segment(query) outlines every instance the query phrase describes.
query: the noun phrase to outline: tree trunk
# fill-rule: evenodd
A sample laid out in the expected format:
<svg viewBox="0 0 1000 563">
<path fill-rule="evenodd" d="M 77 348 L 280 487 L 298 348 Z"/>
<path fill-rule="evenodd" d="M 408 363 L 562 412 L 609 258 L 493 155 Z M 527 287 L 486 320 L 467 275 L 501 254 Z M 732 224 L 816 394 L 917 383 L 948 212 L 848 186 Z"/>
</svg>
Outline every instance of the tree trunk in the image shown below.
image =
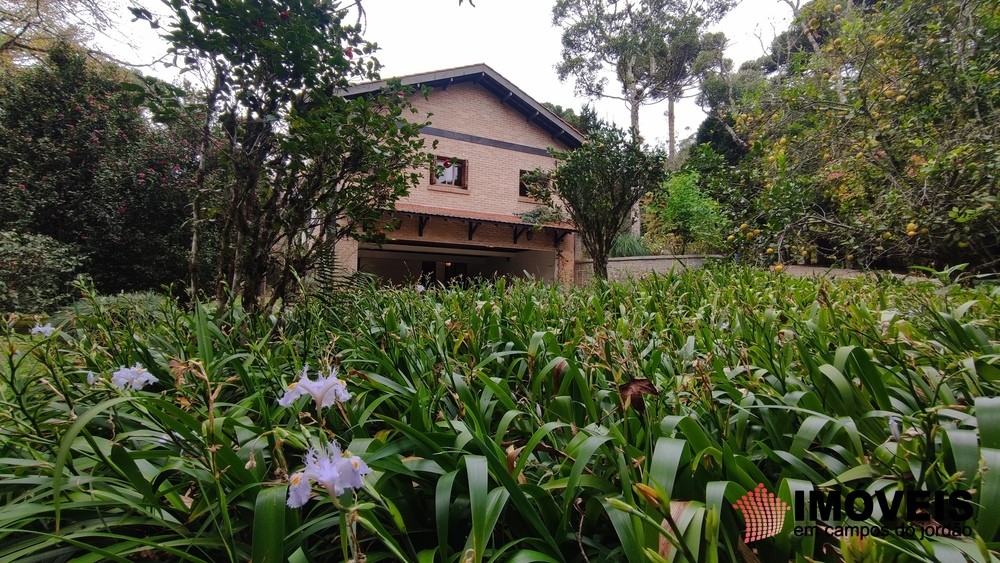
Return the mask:
<svg viewBox="0 0 1000 563">
<path fill-rule="evenodd" d="M 607 256 L 593 256 L 593 270 L 594 276 L 603 280 L 608 280 L 608 272 L 607 268 L 608 260 Z"/>
<path fill-rule="evenodd" d="M 641 222 L 641 203 L 637 203 L 630 209 L 630 217 L 628 231 L 630 234 L 637 238 L 641 237 L 642 233 Z"/>
<path fill-rule="evenodd" d="M 676 170 L 676 146 L 675 125 L 676 111 L 675 106 L 677 97 L 671 93 L 667 98 L 668 105 L 666 112 L 668 124 L 668 163 L 671 170 Z"/>
<path fill-rule="evenodd" d="M 630 116 L 630 132 L 635 138 L 639 138 L 639 115 L 640 103 L 634 99 L 629 102 Z"/>
<path fill-rule="evenodd" d="M 200 273 L 199 255 L 200 251 L 200 239 L 201 205 L 200 196 L 204 190 L 208 169 L 208 154 L 211 143 L 211 122 L 215 113 L 218 97 L 222 89 L 223 74 L 221 69 L 217 67 L 212 88 L 206 96 L 206 114 L 202 127 L 199 151 L 200 155 L 199 163 L 194 182 L 194 192 L 191 198 L 192 215 L 191 220 L 191 242 L 188 256 L 189 296 L 192 300 L 196 300 L 198 293 L 198 280 Z"/>
<path fill-rule="evenodd" d="M 199 226 L 201 220 L 199 206 L 200 208 L 200 202 L 197 195 L 192 198 L 191 235 L 191 242 L 188 257 L 189 289 L 189 298 L 196 301 L 198 293 L 199 264 L 198 255 L 200 251 Z"/>
</svg>

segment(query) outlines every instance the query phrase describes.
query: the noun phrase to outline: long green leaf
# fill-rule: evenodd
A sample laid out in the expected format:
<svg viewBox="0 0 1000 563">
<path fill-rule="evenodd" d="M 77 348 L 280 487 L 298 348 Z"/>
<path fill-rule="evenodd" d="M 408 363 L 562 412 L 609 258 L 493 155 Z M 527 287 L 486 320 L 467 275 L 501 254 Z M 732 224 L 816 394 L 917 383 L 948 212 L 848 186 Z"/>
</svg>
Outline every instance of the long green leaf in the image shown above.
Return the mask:
<svg viewBox="0 0 1000 563">
<path fill-rule="evenodd" d="M 263 488 L 259 492 L 255 501 L 253 520 L 252 558 L 253 563 L 276 563 L 285 560 L 284 553 L 285 527 L 287 485 L 283 484 L 273 487 Z"/>
</svg>

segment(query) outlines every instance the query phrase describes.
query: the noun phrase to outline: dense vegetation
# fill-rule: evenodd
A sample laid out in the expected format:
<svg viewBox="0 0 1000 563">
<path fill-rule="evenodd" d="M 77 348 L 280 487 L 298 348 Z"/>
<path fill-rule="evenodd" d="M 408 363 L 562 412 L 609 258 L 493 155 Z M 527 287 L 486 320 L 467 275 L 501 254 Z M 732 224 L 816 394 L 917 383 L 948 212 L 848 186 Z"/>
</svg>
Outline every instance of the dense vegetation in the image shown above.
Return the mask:
<svg viewBox="0 0 1000 563">
<path fill-rule="evenodd" d="M 462 287 L 383 288 L 365 285 L 288 300 L 308 273 L 333 267 L 332 244 L 342 236 L 357 236 L 414 183 L 423 159 L 419 115 L 403 126 L 406 91 L 395 87 L 370 98 L 344 99 L 335 90 L 379 75 L 374 49 L 341 5 L 306 0 L 237 2 L 170 0 L 170 22 L 134 6 L 134 15 L 164 29 L 179 63 L 208 77 L 202 90 L 182 90 L 93 59 L 60 39 L 83 41 L 88 32 L 47 25 L 68 5 L 99 12 L 91 0 L 13 11 L 0 4 L 0 311 L 58 311 L 75 273 L 84 299 L 31 329 L 31 316 L 10 314 L 0 333 L 0 561 L 581 561 L 997 561 L 1000 534 L 1000 430 L 1000 290 L 951 267 L 934 283 L 907 284 L 891 277 L 807 281 L 776 274 L 789 260 L 895 266 L 968 262 L 970 270 L 995 271 L 1000 255 L 997 131 L 1000 9 L 989 0 L 795 1 L 793 27 L 775 39 L 770 55 L 736 69 L 721 54 L 722 36 L 703 32 L 732 2 L 639 1 L 620 11 L 595 0 L 556 1 L 569 40 L 564 75 L 575 74 L 589 93 L 605 95 L 599 74 L 610 59 L 633 111 L 632 139 L 603 125 L 593 112 L 554 109 L 591 135 L 583 149 L 561 157 L 553 189 L 589 213 L 574 214 L 600 273 L 606 254 L 644 254 L 647 241 L 619 235 L 635 203 L 646 191 L 652 246 L 729 250 L 743 260 L 775 266 L 772 272 L 724 266 L 641 280 L 568 289 L 508 280 Z M 935 494 L 969 494 L 974 508 L 960 537 L 796 537 L 791 513 L 778 535 L 744 544 L 745 516 L 732 505 L 760 485 L 791 505 L 802 491 L 929 494 L 933 501 L 873 512 L 867 522 L 899 527 L 945 511 Z M 637 107 L 661 98 L 673 102 L 696 85 L 710 116 L 681 165 L 671 143 L 668 180 L 663 155 L 640 148 Z M 104 297 L 172 283 L 189 288 L 185 301 L 150 292 Z"/>
<path fill-rule="evenodd" d="M 197 165 L 195 147 L 184 126 L 159 127 L 148 121 L 134 90 L 133 75 L 113 65 L 91 62 L 79 49 L 60 43 L 39 64 L 23 69 L 0 69 L 0 220 L 0 255 L 10 258 L 0 259 L 0 311 L 46 311 L 67 294 L 67 282 L 78 272 L 87 271 L 102 292 L 132 291 L 153 288 L 184 278 L 189 242 L 185 225 L 188 190 Z M 201 259 L 211 260 L 211 252 L 203 252 Z M 203 251 L 214 247 L 206 242 Z"/>
<path fill-rule="evenodd" d="M 329 94 L 351 82 L 378 77 L 377 48 L 366 40 L 345 3 L 255 1 L 250 3 L 168 2 L 170 16 L 162 22 L 138 6 L 133 14 L 163 30 L 177 64 L 205 79 L 199 86 L 172 87 L 88 55 L 92 53 L 64 41 L 83 42 L 106 22 L 99 1 L 39 3 L 33 11 L 0 6 L 0 222 L 0 311 L 47 311 L 69 298 L 67 281 L 85 272 L 103 293 L 172 287 L 266 306 L 298 292 L 298 279 L 332 269 L 336 239 L 361 235 L 412 184 L 423 157 L 418 115 L 406 127 L 396 127 L 408 106 L 396 94 L 350 100 Z M 789 3 L 795 20 L 773 41 L 768 55 L 736 67 L 723 53 L 723 37 L 704 28 L 727 12 L 732 2 L 642 1 L 630 4 L 559 0 L 552 13 L 564 30 L 563 77 L 573 76 L 587 96 L 610 96 L 604 80 L 613 76 L 631 108 L 696 92 L 708 115 L 682 162 L 670 143 L 672 179 L 648 189 L 644 247 L 655 250 L 728 252 L 742 260 L 768 265 L 798 262 L 899 268 L 969 263 L 972 270 L 995 272 L 1000 258 L 998 116 L 1000 97 L 1000 13 L 992 0 L 820 0 Z M 579 112 L 550 106 L 584 131 L 596 136 L 602 127 L 591 108 Z M 581 225 L 583 238 L 601 242 L 596 266 L 612 241 L 591 221 Z M 65 28 L 71 8 L 89 14 L 96 26 Z M 579 169 L 613 169 L 594 155 L 578 155 Z"/>
<path fill-rule="evenodd" d="M 712 115 L 701 127 L 689 167 L 701 170 L 702 190 L 717 200 L 734 225 L 730 249 L 768 263 L 788 260 L 904 268 L 913 264 L 943 265 L 967 262 L 981 271 L 996 271 L 1000 254 L 1000 155 L 998 151 L 1000 91 L 1000 12 L 995 0 L 894 0 L 890 1 L 818 0 L 797 7 L 791 28 L 774 39 L 769 55 L 734 69 L 728 59 L 703 60 L 700 102 Z"/>
<path fill-rule="evenodd" d="M 332 268 L 334 243 L 345 236 L 378 240 L 375 227 L 384 212 L 415 183 L 426 159 L 418 132 L 425 116 L 412 115 L 405 88 L 390 86 L 385 92 L 349 99 L 339 94 L 350 83 L 377 79 L 380 66 L 346 3 L 286 2 L 213 3 L 165 2 L 172 16 L 161 22 L 143 7 L 132 7 L 135 16 L 164 31 L 176 65 L 205 80 L 198 86 L 175 87 L 112 64 L 93 60 L 81 46 L 60 42 L 31 54 L 40 60 L 20 66 L 14 53 L 28 47 L 10 38 L 9 25 L 0 26 L 0 223 L 0 311 L 47 311 L 68 296 L 65 279 L 86 272 L 101 293 L 187 287 L 188 295 L 213 294 L 219 299 L 240 298 L 247 307 L 270 305 L 297 292 L 300 279 L 322 267 Z M 23 256 L 43 264 L 50 277 L 25 271 Z M 6 246 L 20 240 L 31 240 L 32 252 Z"/>
<path fill-rule="evenodd" d="M 526 282 L 478 286 L 355 290 L 268 315 L 202 305 L 187 310 L 158 295 L 88 299 L 54 318 L 55 334 L 24 335 L 5 329 L 0 384 L 0 561 L 80 560 L 311 561 L 350 559 L 424 561 L 557 561 L 740 560 L 991 561 L 1000 535 L 1000 521 L 989 515 L 1000 496 L 1000 292 L 995 288 L 905 284 L 894 279 L 806 280 L 760 271 L 715 268 L 633 282 L 564 290 Z M 793 538 L 789 519 L 782 535 L 745 546 L 742 517 L 730 505 L 760 482 L 791 505 L 794 490 L 971 490 L 976 504 L 971 538 Z M 321 485 L 305 500 L 297 472 L 310 460 L 305 451 L 334 439 L 353 456 L 365 483 L 333 499 Z M 329 396 L 308 383 L 321 400 L 284 398 L 307 364 L 309 376 L 336 368 L 339 380 L 324 378 Z"/>
</svg>

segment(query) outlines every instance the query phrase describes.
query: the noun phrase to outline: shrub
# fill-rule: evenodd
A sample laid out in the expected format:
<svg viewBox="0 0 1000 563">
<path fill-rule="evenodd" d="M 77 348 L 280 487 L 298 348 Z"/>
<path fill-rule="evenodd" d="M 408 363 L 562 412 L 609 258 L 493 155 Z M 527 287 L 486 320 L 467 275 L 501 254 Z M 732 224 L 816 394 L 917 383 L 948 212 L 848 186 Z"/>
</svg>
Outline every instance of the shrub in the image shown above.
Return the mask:
<svg viewBox="0 0 1000 563">
<path fill-rule="evenodd" d="M 150 289 L 185 278 L 190 229 L 187 225 L 190 181 L 197 169 L 191 139 L 192 129 L 180 123 L 171 126 L 155 125 L 148 120 L 128 82 L 135 76 L 112 65 L 89 63 L 86 55 L 67 45 L 59 45 L 39 65 L 0 72 L 0 202 L 0 223 L 8 230 L 43 235 L 72 246 L 76 254 L 86 259 L 88 274 L 103 293 Z M 213 246 L 213 234 L 203 227 L 202 244 L 205 250 Z M 211 263 L 214 257 L 205 255 L 205 263 Z"/>
<path fill-rule="evenodd" d="M 651 206 L 654 214 L 680 241 L 680 254 L 685 253 L 689 244 L 698 243 L 708 249 L 719 247 L 727 222 L 721 213 L 719 203 L 703 193 L 699 186 L 700 175 L 695 172 L 683 172 L 672 176 L 663 186 L 663 192 L 655 198 Z"/>
<path fill-rule="evenodd" d="M 732 505 L 761 484 L 791 506 L 797 492 L 817 486 L 842 495 L 853 490 L 972 493 L 976 514 L 967 521 L 970 537 L 916 539 L 893 533 L 857 546 L 826 534 L 791 539 L 789 530 L 751 545 L 759 561 L 832 560 L 825 554 L 866 552 L 869 561 L 965 560 L 994 561 L 1000 525 L 987 508 L 1000 502 L 1000 398 L 1000 290 L 867 279 L 815 280 L 746 269 L 714 268 L 565 290 L 523 281 L 424 290 L 358 287 L 324 303 L 314 300 L 254 315 L 235 305 L 182 309 L 175 299 L 91 300 L 50 337 L 1 332 L 0 391 L 4 420 L 0 427 L 0 560 L 346 561 L 558 561 L 697 561 L 733 562 L 748 559 L 742 512 Z M 316 466 L 326 460 L 357 472 L 347 482 Z M 350 452 L 337 460 L 331 440 Z"/>
<path fill-rule="evenodd" d="M 0 231 L 0 312 L 39 312 L 48 311 L 67 301 L 70 296 L 69 283 L 83 263 L 73 246 L 62 244 L 47 236 L 4 231 Z"/>
<path fill-rule="evenodd" d="M 609 256 L 616 257 L 647 256 L 651 254 L 650 248 L 643 239 L 627 232 L 622 232 L 614 239 Z"/>
</svg>

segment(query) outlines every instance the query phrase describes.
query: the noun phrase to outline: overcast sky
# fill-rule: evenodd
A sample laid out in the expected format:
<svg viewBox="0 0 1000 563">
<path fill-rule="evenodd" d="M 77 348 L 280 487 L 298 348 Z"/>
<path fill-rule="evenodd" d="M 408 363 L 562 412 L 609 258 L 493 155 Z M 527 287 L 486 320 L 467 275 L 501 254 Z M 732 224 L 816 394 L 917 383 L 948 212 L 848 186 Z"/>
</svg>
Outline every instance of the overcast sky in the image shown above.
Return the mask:
<svg viewBox="0 0 1000 563">
<path fill-rule="evenodd" d="M 578 110 L 587 100 L 574 95 L 572 77 L 560 84 L 554 68 L 561 56 L 561 30 L 552 26 L 552 0 L 476 0 L 474 8 L 465 3 L 459 8 L 456 0 L 364 0 L 368 24 L 366 38 L 377 43 L 381 49 L 378 59 L 384 64 L 383 76 L 390 77 L 484 62 L 540 102 L 549 102 Z M 763 52 L 754 32 L 759 32 L 768 46 L 775 33 L 773 25 L 782 30 L 790 17 L 790 8 L 779 0 L 744 0 L 717 28 L 725 32 L 730 41 L 729 57 L 738 62 L 759 57 Z M 667 141 L 665 103 L 643 108 L 640 114 L 640 130 L 649 142 Z M 692 99 L 681 106 L 676 124 L 678 140 L 694 133 L 704 116 Z M 628 126 L 630 116 L 622 101 L 606 100 L 596 104 L 599 113 L 622 126 Z M 612 80 L 607 89 L 608 93 L 619 94 L 620 89 Z"/>
<path fill-rule="evenodd" d="M 368 18 L 366 38 L 380 46 L 377 56 L 384 66 L 383 78 L 481 63 L 485 63 L 539 101 L 579 109 L 587 100 L 574 95 L 572 77 L 560 84 L 554 69 L 561 52 L 560 29 L 552 26 L 551 10 L 554 0 L 474 0 L 475 8 L 466 2 L 460 7 L 457 0 L 362 0 Z M 726 33 L 730 43 L 727 55 L 738 63 L 758 57 L 763 53 L 758 34 L 768 46 L 776 31 L 784 28 L 790 18 L 790 8 L 780 0 L 744 0 L 716 28 Z M 121 43 L 104 43 L 128 61 L 147 60 L 167 49 L 139 23 L 126 26 L 141 54 Z M 665 104 L 642 108 L 640 126 L 644 138 L 654 143 L 666 140 Z M 693 134 L 704 116 L 691 100 L 681 105 L 677 121 L 678 140 Z M 599 114 L 623 126 L 628 124 L 628 113 L 622 101 L 606 100 L 596 104 Z M 617 94 L 619 90 L 612 81 L 607 92 Z M 162 6 L 156 3 L 155 11 L 162 13 Z"/>
</svg>

